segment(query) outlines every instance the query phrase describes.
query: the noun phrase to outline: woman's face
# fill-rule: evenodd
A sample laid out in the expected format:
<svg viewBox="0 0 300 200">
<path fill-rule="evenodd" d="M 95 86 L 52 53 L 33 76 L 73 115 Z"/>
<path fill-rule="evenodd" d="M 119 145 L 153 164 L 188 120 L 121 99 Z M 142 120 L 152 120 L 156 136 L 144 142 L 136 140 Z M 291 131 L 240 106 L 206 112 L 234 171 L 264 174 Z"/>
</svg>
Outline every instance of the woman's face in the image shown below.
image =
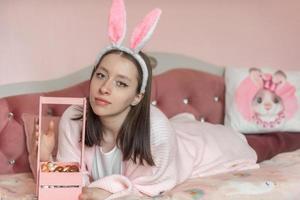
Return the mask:
<svg viewBox="0 0 300 200">
<path fill-rule="evenodd" d="M 91 80 L 90 87 L 90 103 L 93 110 L 98 116 L 103 117 L 109 117 L 123 115 L 125 117 L 131 108 L 131 105 L 136 105 L 141 99 L 141 94 L 137 94 L 138 80 L 138 72 L 134 63 L 128 59 L 117 54 L 112 53 L 105 56 L 100 63 Z"/>
</svg>

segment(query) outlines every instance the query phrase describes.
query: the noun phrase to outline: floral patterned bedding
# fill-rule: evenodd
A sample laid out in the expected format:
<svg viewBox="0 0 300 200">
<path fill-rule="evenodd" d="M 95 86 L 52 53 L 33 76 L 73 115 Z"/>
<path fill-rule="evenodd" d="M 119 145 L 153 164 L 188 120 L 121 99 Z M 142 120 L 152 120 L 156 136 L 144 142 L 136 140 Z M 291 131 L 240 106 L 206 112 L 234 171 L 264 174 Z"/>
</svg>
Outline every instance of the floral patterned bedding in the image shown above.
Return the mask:
<svg viewBox="0 0 300 200">
<path fill-rule="evenodd" d="M 279 199 L 281 200 L 286 199 L 291 200 L 300 198 L 300 150 L 287 153 L 282 153 L 269 160 L 262 162 L 259 169 L 250 170 L 224 174 L 213 176 L 194 179 L 189 180 L 177 186 L 173 189 L 165 194 L 150 198 L 151 197 L 144 197 L 130 196 L 121 199 L 134 200 L 199 200 L 210 199 L 235 200 L 261 199 L 265 200 L 270 199 L 274 200 Z M 32 175 L 29 173 L 19 173 L 21 174 L 5 175 L 0 175 L 0 200 L 31 200 L 36 199 L 34 194 L 35 186 Z"/>
</svg>

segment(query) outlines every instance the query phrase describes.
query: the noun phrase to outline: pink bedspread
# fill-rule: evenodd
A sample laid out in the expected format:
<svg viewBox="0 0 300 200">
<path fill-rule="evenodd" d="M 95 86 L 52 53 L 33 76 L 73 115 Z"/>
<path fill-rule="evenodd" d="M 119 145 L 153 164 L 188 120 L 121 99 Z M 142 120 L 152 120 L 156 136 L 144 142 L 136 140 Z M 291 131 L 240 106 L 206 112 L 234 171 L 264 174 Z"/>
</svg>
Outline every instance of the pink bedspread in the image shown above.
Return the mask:
<svg viewBox="0 0 300 200">
<path fill-rule="evenodd" d="M 189 200 L 220 199 L 224 200 L 228 199 L 233 200 L 261 199 L 280 200 L 286 199 L 291 200 L 300 198 L 300 150 L 292 152 L 280 154 L 270 160 L 262 162 L 260 169 L 249 170 L 240 172 L 223 174 L 202 178 L 193 179 L 189 180 L 163 195 L 151 198 L 149 197 L 142 197 L 130 196 L 121 199 L 134 200 L 142 199 L 145 200 Z M 32 175 L 29 173 L 21 173 L 23 174 L 5 175 L 0 175 L 0 200 L 29 200 L 36 199 L 34 195 L 34 190 L 35 186 Z"/>
</svg>

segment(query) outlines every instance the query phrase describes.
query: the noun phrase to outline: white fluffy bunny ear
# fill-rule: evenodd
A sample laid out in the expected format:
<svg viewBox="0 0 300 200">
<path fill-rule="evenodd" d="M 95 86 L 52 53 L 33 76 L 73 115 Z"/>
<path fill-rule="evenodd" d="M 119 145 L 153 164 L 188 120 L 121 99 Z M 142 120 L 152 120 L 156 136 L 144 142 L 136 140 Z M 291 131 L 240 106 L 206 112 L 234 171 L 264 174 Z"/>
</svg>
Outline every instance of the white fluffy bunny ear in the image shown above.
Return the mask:
<svg viewBox="0 0 300 200">
<path fill-rule="evenodd" d="M 130 43 L 130 48 L 136 53 L 140 51 L 144 46 L 145 44 L 150 38 L 156 26 L 158 21 L 161 14 L 161 10 L 157 8 L 153 10 L 148 14 L 147 14 L 141 23 L 137 25 L 132 34 L 131 40 Z"/>
<path fill-rule="evenodd" d="M 111 43 L 118 46 L 123 42 L 125 36 L 126 28 L 126 13 L 124 4 L 123 0 L 113 0 L 112 3 L 112 4 L 109 17 L 109 24 L 108 33 Z"/>
</svg>

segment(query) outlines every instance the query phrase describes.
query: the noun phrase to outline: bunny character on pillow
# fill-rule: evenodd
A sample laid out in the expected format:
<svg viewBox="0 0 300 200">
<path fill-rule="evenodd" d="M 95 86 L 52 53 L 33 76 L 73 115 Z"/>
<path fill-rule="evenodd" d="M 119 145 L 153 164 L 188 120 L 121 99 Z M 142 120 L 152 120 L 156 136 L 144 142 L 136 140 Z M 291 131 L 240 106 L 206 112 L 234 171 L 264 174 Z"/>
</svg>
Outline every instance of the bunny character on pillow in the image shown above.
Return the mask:
<svg viewBox="0 0 300 200">
<path fill-rule="evenodd" d="M 240 84 L 237 88 L 235 96 L 235 100 L 238 110 L 244 118 L 246 120 L 255 124 L 260 127 L 265 128 L 274 128 L 283 125 L 286 120 L 292 117 L 298 109 L 297 100 L 295 93 L 296 91 L 295 87 L 288 82 L 286 74 L 283 71 L 279 70 L 272 74 L 268 73 L 264 73 L 259 69 L 255 68 L 251 68 L 248 75 Z"/>
</svg>

